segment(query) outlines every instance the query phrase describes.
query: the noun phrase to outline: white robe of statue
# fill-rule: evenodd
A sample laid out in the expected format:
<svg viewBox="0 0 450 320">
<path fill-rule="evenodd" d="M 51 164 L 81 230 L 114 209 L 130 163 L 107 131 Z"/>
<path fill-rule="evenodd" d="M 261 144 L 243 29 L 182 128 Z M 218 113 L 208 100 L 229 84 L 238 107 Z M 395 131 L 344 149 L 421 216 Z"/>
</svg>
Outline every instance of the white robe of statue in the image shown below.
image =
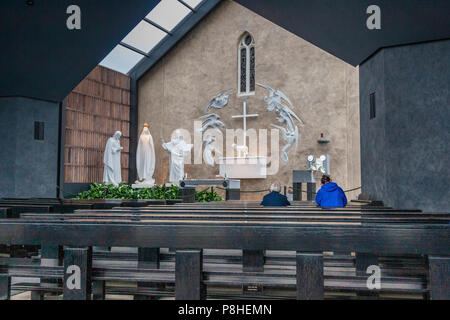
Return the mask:
<svg viewBox="0 0 450 320">
<path fill-rule="evenodd" d="M 146 185 L 153 186 L 155 181 L 153 177 L 154 172 L 155 168 L 155 152 L 153 140 L 152 135 L 151 135 L 147 124 L 145 124 L 142 132 L 139 139 L 136 156 L 136 163 L 138 178 L 139 180 L 135 184 L 141 184 Z"/>
<path fill-rule="evenodd" d="M 170 142 L 166 143 L 162 139 L 162 145 L 165 150 L 170 154 L 170 169 L 169 182 L 173 184 L 178 186 L 180 181 L 184 178 L 184 159 L 186 155 L 192 148 L 194 144 L 186 144 L 179 130 L 176 130 L 174 137 Z"/>
<path fill-rule="evenodd" d="M 122 181 L 121 172 L 121 165 L 120 161 L 121 157 L 121 150 L 123 150 L 123 146 L 121 148 L 119 139 L 122 135 L 120 131 L 117 131 L 113 136 L 108 139 L 105 150 L 104 155 L 104 168 L 103 181 L 107 184 L 112 184 L 117 186 Z"/>
</svg>

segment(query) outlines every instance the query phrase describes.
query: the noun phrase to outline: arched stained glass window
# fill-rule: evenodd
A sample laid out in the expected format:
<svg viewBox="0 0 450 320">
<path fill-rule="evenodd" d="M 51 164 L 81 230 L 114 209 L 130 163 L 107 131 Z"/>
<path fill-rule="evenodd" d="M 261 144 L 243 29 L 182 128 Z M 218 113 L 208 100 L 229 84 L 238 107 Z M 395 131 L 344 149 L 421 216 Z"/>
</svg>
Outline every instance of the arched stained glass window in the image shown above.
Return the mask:
<svg viewBox="0 0 450 320">
<path fill-rule="evenodd" d="M 249 33 L 245 33 L 241 38 L 239 43 L 238 54 L 239 59 L 238 64 L 239 74 L 238 81 L 239 95 L 243 95 L 252 94 L 255 92 L 255 52 L 254 39 Z"/>
</svg>

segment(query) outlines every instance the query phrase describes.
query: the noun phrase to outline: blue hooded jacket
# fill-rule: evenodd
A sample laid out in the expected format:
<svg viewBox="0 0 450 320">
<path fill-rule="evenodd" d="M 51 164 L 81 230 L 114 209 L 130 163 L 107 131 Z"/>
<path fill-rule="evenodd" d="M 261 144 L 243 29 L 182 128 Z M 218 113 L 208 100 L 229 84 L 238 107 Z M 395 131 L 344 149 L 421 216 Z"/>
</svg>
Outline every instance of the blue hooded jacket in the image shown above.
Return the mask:
<svg viewBox="0 0 450 320">
<path fill-rule="evenodd" d="M 330 182 L 323 185 L 317 194 L 315 200 L 317 204 L 321 207 L 345 207 L 347 203 L 347 199 L 342 189 L 334 182 Z"/>
</svg>

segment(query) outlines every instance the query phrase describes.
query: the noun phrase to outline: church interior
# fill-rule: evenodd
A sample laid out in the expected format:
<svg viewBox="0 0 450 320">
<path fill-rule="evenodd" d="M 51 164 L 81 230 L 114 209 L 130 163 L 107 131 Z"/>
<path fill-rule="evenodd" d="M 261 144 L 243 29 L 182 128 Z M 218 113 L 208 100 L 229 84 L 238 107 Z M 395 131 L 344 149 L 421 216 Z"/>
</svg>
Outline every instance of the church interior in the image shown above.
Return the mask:
<svg viewBox="0 0 450 320">
<path fill-rule="evenodd" d="M 0 3 L 2 33 L 0 103 L 0 262 L 0 300 L 203 300 L 207 299 L 300 300 L 450 300 L 450 187 L 449 182 L 450 4 L 444 0 L 361 1 L 253 0 L 99 0 L 55 1 L 26 0 Z M 337 188 L 344 204 L 325 204 L 323 197 Z M 290 205 L 267 205 L 268 196 L 284 200 Z"/>
</svg>

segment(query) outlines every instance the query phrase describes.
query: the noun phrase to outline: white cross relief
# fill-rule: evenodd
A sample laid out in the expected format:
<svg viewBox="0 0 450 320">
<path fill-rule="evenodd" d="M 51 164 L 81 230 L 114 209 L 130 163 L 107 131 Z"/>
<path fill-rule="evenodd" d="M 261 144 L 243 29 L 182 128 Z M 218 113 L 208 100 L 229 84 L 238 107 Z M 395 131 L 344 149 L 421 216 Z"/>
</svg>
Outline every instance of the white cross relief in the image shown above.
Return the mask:
<svg viewBox="0 0 450 320">
<path fill-rule="evenodd" d="M 243 104 L 243 114 L 241 115 L 236 115 L 231 117 L 234 119 L 243 119 L 243 139 L 244 143 L 243 147 L 246 147 L 246 143 L 247 133 L 246 135 L 247 127 L 247 118 L 254 118 L 259 116 L 259 114 L 247 114 L 247 108 L 246 101 L 244 101 Z"/>
</svg>

